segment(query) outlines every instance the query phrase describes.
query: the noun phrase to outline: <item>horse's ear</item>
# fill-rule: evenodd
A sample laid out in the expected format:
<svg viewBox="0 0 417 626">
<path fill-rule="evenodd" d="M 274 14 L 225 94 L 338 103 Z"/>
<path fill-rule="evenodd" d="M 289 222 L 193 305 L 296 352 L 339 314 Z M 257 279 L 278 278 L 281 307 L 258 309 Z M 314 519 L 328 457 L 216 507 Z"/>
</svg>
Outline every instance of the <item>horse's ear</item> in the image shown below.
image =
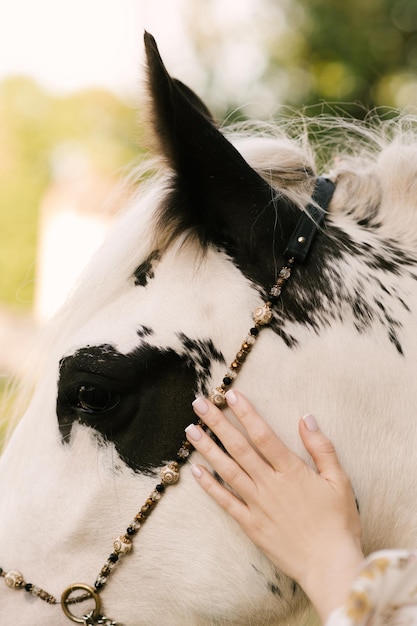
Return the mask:
<svg viewBox="0 0 417 626">
<path fill-rule="evenodd" d="M 151 111 L 153 128 L 160 150 L 175 172 L 179 173 L 186 172 L 188 168 L 188 157 L 193 154 L 194 142 L 199 140 L 194 133 L 199 130 L 201 125 L 206 126 L 206 130 L 215 128 L 215 122 L 209 110 L 199 97 L 186 85 L 169 75 L 160 56 L 155 39 L 146 31 L 144 37 L 148 68 L 149 89 L 151 98 Z"/>
<path fill-rule="evenodd" d="M 234 147 L 218 129 L 208 109 L 194 93 L 181 82 L 170 77 L 164 65 L 153 37 L 145 32 L 145 42 L 154 130 L 160 145 L 160 149 L 176 174 L 176 196 L 172 211 L 177 211 L 177 215 L 169 215 L 172 219 L 180 217 L 183 227 L 194 227 L 202 238 L 220 243 L 233 239 L 235 245 L 245 248 L 245 242 L 251 247 L 254 241 L 261 245 L 267 244 L 261 235 L 269 231 L 272 241 L 273 237 L 273 224 L 276 219 L 276 192 L 248 164 Z M 285 235 L 285 227 L 276 234 L 278 240 Z M 285 201 L 284 213 L 291 208 Z"/>
</svg>

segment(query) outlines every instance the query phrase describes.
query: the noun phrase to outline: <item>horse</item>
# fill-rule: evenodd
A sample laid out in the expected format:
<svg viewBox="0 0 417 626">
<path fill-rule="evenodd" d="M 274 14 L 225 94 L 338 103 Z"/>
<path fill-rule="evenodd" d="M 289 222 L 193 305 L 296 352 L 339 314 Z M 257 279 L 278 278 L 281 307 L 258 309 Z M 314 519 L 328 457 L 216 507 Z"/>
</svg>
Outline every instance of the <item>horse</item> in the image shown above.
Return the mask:
<svg viewBox="0 0 417 626">
<path fill-rule="evenodd" d="M 70 623 L 136 626 L 270 626 L 306 623 L 307 600 L 299 586 L 275 568 L 233 521 L 198 487 L 190 472 L 190 462 L 205 463 L 185 440 L 183 429 L 196 419 L 190 406 L 196 396 L 220 397 L 230 385 L 242 390 L 288 446 L 311 463 L 300 443 L 296 429 L 299 416 L 312 411 L 333 443 L 351 480 L 362 520 L 364 552 L 417 545 L 417 414 L 414 388 L 417 366 L 417 147 L 412 119 L 381 123 L 377 129 L 349 122 L 351 139 L 339 140 L 327 164 L 316 165 L 321 146 L 276 126 L 229 133 L 219 127 L 206 106 L 191 89 L 168 74 L 151 35 L 145 34 L 148 76 L 150 135 L 159 164 L 139 187 L 49 329 L 41 358 L 34 364 L 37 380 L 31 401 L 4 449 L 0 464 L 0 622 L 5 625 L 63 626 Z M 286 252 L 296 233 L 295 246 L 307 245 L 305 255 Z M 326 135 L 339 132 L 332 122 Z M 301 220 L 308 235 L 298 235 Z M 325 202 L 319 185 L 327 187 Z"/>
</svg>

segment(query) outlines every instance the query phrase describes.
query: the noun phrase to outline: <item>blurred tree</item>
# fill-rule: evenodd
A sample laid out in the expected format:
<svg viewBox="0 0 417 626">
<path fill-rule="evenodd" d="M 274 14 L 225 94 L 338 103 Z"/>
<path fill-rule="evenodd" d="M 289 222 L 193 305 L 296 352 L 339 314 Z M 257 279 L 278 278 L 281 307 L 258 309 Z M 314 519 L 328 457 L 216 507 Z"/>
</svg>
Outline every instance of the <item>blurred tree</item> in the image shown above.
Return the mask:
<svg viewBox="0 0 417 626">
<path fill-rule="evenodd" d="M 417 3 L 413 0 L 353 0 L 346 2 L 339 0 L 299 0 L 304 12 L 304 19 L 300 29 L 300 45 L 297 59 L 282 59 L 282 52 L 276 44 L 271 49 L 271 66 L 284 62 L 285 66 L 297 65 L 303 68 L 309 76 L 302 102 L 295 100 L 293 104 L 313 104 L 321 100 L 325 101 L 346 103 L 340 106 L 359 117 L 376 106 L 404 107 L 417 104 Z M 357 102 L 360 106 L 356 107 L 346 104 Z M 291 88 L 288 95 L 291 102 Z"/>
<path fill-rule="evenodd" d="M 54 156 L 63 146 L 79 144 L 97 171 L 112 178 L 139 153 L 135 143 L 137 136 L 136 115 L 132 107 L 119 101 L 115 96 L 100 90 L 88 91 L 62 98 L 51 96 L 31 80 L 24 78 L 13 78 L 0 83 L 0 301 L 23 307 L 31 306 L 33 298 L 33 282 L 35 266 L 38 211 L 40 201 L 53 176 Z"/>
<path fill-rule="evenodd" d="M 233 19 L 225 19 L 226 3 L 219 0 L 203 4 L 197 0 L 188 0 L 188 32 L 204 68 L 206 77 L 204 87 L 208 100 L 220 116 L 245 103 L 245 114 L 261 116 L 273 113 L 274 106 L 287 105 L 299 108 L 320 104 L 308 110 L 309 114 L 330 111 L 344 111 L 361 118 L 370 109 L 379 106 L 404 108 L 417 105 L 417 0 L 283 0 L 243 0 Z"/>
</svg>

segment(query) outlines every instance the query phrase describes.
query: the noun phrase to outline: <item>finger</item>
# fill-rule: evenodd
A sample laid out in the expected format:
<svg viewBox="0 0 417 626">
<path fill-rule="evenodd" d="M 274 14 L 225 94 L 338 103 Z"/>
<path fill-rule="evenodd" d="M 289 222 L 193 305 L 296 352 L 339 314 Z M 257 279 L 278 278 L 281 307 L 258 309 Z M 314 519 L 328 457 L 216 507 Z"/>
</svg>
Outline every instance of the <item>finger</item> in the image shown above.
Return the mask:
<svg viewBox="0 0 417 626">
<path fill-rule="evenodd" d="M 222 508 L 241 524 L 243 524 L 248 515 L 248 511 L 246 505 L 228 490 L 219 483 L 207 469 L 199 465 L 191 465 L 191 472 L 205 492 L 213 498 L 217 503 Z"/>
<path fill-rule="evenodd" d="M 313 415 L 310 414 L 305 416 L 300 420 L 299 427 L 300 435 L 304 445 L 311 456 L 317 468 L 318 472 L 328 478 L 334 479 L 346 475 L 340 464 L 334 447 L 331 441 L 321 432 Z"/>
<path fill-rule="evenodd" d="M 264 421 L 251 404 L 241 393 L 234 390 L 229 390 L 226 394 L 227 403 L 244 427 L 248 434 L 250 439 L 256 448 L 274 469 L 280 472 L 286 471 L 302 461 L 290 450 L 285 445 L 268 424 Z"/>
<path fill-rule="evenodd" d="M 254 482 L 258 482 L 266 476 L 271 470 L 270 466 L 258 453 L 249 442 L 247 438 L 238 430 L 214 404 L 202 398 L 198 398 L 193 404 L 194 410 L 221 442 L 224 447 L 232 457 L 247 474 L 251 477 Z"/>
<path fill-rule="evenodd" d="M 194 424 L 190 424 L 185 430 L 187 439 L 191 442 L 196 450 L 201 453 L 204 457 L 227 484 L 231 486 L 243 499 L 249 498 L 254 489 L 253 481 L 234 459 L 227 455 L 200 427 Z"/>
</svg>

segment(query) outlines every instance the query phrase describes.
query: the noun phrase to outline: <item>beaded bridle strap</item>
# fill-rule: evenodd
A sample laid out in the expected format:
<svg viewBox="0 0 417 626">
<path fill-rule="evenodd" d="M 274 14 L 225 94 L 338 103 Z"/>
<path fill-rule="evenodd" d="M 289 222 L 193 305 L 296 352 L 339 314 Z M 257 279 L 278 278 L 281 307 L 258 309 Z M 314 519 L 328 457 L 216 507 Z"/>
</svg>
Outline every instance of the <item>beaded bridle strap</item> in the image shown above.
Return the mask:
<svg viewBox="0 0 417 626">
<path fill-rule="evenodd" d="M 253 312 L 254 325 L 245 339 L 226 373 L 220 386 L 212 390 L 209 396 L 212 402 L 220 407 L 225 406 L 225 393 L 232 384 L 252 348 L 255 343 L 261 329 L 269 324 L 273 316 L 273 307 L 278 300 L 286 283 L 290 277 L 293 266 L 296 262 L 303 263 L 307 257 L 317 232 L 324 220 L 327 208 L 334 192 L 335 184 L 327 178 L 320 176 L 317 180 L 311 203 L 309 203 L 300 218 L 288 242 L 284 255 L 287 260 L 286 264 L 280 269 L 276 281 L 270 290 L 267 301 Z"/>
<path fill-rule="evenodd" d="M 104 615 L 101 610 L 101 600 L 100 593 L 106 584 L 109 577 L 120 560 L 132 550 L 134 538 L 148 518 L 165 492 L 168 486 L 176 484 L 179 479 L 180 466 L 185 463 L 193 449 L 192 443 L 184 439 L 176 455 L 176 459 L 169 463 L 160 470 L 160 479 L 123 534 L 117 537 L 113 543 L 113 548 L 92 586 L 82 583 L 75 583 L 66 587 L 58 601 L 53 595 L 33 584 L 25 581 L 22 574 L 14 570 L 7 572 L 0 567 L 0 574 L 9 588 L 24 591 L 52 605 L 60 604 L 65 615 L 73 622 L 87 626 L 122 626 Z M 335 188 L 334 182 L 321 176 L 317 180 L 312 199 L 301 216 L 284 253 L 286 264 L 281 268 L 265 302 L 254 311 L 253 316 L 254 323 L 226 373 L 220 386 L 212 390 L 208 397 L 218 406 L 225 406 L 225 394 L 236 378 L 239 371 L 255 343 L 261 329 L 268 326 L 273 316 L 273 306 L 278 300 L 296 262 L 301 263 L 306 259 L 317 232 L 324 220 L 325 214 Z M 88 600 L 93 601 L 94 606 L 89 612 L 77 617 L 72 607 Z M 197 424 L 204 427 L 202 422 L 198 419 Z"/>
</svg>

